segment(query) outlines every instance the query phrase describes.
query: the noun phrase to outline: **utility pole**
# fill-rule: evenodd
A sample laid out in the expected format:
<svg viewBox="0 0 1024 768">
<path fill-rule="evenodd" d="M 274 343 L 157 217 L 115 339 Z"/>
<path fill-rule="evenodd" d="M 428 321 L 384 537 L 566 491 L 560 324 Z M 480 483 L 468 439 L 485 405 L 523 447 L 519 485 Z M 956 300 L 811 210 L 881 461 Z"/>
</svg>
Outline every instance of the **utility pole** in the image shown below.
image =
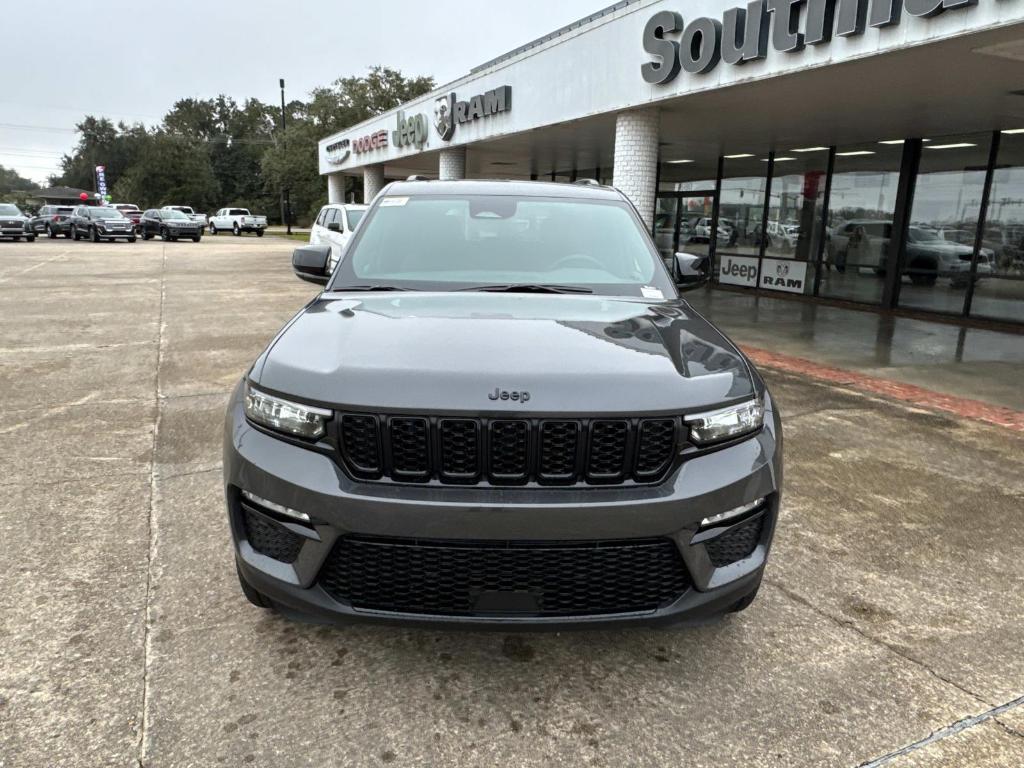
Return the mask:
<svg viewBox="0 0 1024 768">
<path fill-rule="evenodd" d="M 282 216 L 286 224 L 287 234 L 292 235 L 291 224 L 290 190 L 285 188 L 282 206 Z M 284 144 L 285 138 L 286 121 L 285 110 L 285 82 L 283 78 L 279 78 L 281 94 L 281 118 L 282 144 Z"/>
</svg>

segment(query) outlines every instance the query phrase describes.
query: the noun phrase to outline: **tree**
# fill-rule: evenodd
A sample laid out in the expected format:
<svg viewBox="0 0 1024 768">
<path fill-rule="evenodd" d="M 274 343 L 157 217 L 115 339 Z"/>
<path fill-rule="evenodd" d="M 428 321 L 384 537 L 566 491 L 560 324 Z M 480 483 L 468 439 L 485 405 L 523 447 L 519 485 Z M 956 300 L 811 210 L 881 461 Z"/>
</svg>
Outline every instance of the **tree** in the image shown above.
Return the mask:
<svg viewBox="0 0 1024 768">
<path fill-rule="evenodd" d="M 7 169 L 0 165 L 0 194 L 6 194 L 18 191 L 25 191 L 38 189 L 38 186 L 32 181 L 21 176 L 14 169 Z"/>
</svg>

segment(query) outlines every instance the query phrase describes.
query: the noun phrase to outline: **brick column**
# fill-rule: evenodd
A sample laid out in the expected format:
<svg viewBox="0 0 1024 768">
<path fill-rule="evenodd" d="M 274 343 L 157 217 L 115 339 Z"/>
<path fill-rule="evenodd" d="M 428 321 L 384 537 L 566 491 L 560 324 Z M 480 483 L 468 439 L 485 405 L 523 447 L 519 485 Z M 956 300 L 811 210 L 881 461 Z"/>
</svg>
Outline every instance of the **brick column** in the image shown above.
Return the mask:
<svg viewBox="0 0 1024 768">
<path fill-rule="evenodd" d="M 385 186 L 384 167 L 381 163 L 374 165 L 368 165 L 363 168 L 363 189 L 364 187 L 363 202 L 368 205 L 377 194 Z"/>
<path fill-rule="evenodd" d="M 328 188 L 328 202 L 332 204 L 340 204 L 346 202 L 344 198 L 345 194 L 346 178 L 344 174 L 340 173 L 327 174 Z"/>
<path fill-rule="evenodd" d="M 440 152 L 439 161 L 439 180 L 455 180 L 464 179 L 466 175 L 466 146 L 442 149 Z"/>
<path fill-rule="evenodd" d="M 635 204 L 647 228 L 653 225 L 659 132 L 659 115 L 657 109 L 644 109 L 620 113 L 617 117 L 614 155 L 613 184 Z"/>
</svg>

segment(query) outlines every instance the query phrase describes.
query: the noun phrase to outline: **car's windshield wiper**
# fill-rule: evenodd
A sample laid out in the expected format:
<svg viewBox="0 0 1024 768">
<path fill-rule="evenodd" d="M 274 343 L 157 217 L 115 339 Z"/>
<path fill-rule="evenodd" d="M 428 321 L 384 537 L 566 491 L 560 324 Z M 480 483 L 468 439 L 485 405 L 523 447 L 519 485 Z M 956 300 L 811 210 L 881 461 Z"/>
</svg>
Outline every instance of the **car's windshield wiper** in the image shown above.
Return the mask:
<svg viewBox="0 0 1024 768">
<path fill-rule="evenodd" d="M 520 283 L 516 284 L 505 284 L 476 286 L 459 289 L 461 291 L 467 291 L 523 293 L 573 293 L 588 294 L 593 293 L 592 289 L 580 286 L 553 284 L 539 284 Z"/>
<path fill-rule="evenodd" d="M 372 291 L 412 291 L 417 289 L 387 285 L 356 285 L 354 286 L 340 286 L 332 288 L 332 292 L 336 292 L 361 291 L 365 292 Z"/>
</svg>

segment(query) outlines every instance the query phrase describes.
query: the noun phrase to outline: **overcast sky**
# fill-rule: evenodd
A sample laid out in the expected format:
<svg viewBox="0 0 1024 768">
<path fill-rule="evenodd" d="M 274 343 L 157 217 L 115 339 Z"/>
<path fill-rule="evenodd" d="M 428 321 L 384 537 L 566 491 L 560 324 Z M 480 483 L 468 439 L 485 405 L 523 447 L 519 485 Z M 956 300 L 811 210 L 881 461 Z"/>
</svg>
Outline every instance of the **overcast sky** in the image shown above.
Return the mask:
<svg viewBox="0 0 1024 768">
<path fill-rule="evenodd" d="M 374 63 L 398 68 L 408 75 L 433 75 L 440 85 L 467 73 L 472 67 L 608 5 L 612 0 L 419 0 L 293 0 L 273 2 L 216 3 L 194 0 L 155 4 L 107 0 L 68 11 L 82 23 L 51 23 L 63 12 L 56 6 L 32 10 L 32 3 L 17 3 L 18 10 L 6 9 L 2 26 L 24 32 L 2 36 L 0 66 L 4 84 L 0 92 L 0 164 L 41 183 L 58 170 L 60 157 L 77 143 L 73 125 L 86 114 L 155 124 L 176 100 L 184 97 L 207 98 L 223 93 L 239 101 L 252 96 L 271 103 L 279 101 L 278 78 L 285 77 L 288 98 L 305 97 L 313 87 L 329 84 L 338 77 L 361 74 Z"/>
</svg>

